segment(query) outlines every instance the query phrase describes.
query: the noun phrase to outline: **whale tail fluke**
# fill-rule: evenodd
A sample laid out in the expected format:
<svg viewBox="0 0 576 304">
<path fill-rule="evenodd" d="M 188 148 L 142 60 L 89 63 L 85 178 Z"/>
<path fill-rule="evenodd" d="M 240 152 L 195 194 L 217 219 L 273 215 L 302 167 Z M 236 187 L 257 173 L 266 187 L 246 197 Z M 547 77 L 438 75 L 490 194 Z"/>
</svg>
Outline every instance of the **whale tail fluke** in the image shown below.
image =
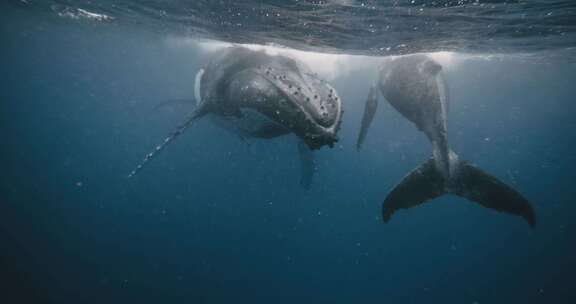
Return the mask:
<svg viewBox="0 0 576 304">
<path fill-rule="evenodd" d="M 188 128 L 199 118 L 204 115 L 204 111 L 195 110 L 186 120 L 167 136 L 162 143 L 155 147 L 153 151 L 146 155 L 142 162 L 126 177 L 130 178 L 134 177 L 145 165 L 158 155 L 159 152 L 161 151 L 169 144 L 180 135 Z"/>
<path fill-rule="evenodd" d="M 447 179 L 437 168 L 435 161 L 432 157 L 423 164 L 409 173 L 389 194 L 384 201 L 382 213 L 384 222 L 388 222 L 393 214 L 400 209 L 405 209 L 417 206 L 445 194 L 454 194 L 494 210 L 520 216 L 526 220 L 531 227 L 535 227 L 536 221 L 535 214 L 529 202 L 518 192 L 498 179 L 465 161 L 455 159 L 451 176 Z"/>
<path fill-rule="evenodd" d="M 483 206 L 494 210 L 520 216 L 526 220 L 531 227 L 536 226 L 536 217 L 530 202 L 517 191 L 495 177 L 485 172 L 479 168 L 465 161 L 459 161 L 459 174 L 454 187 L 451 192 L 452 193 L 478 203 Z"/>
</svg>

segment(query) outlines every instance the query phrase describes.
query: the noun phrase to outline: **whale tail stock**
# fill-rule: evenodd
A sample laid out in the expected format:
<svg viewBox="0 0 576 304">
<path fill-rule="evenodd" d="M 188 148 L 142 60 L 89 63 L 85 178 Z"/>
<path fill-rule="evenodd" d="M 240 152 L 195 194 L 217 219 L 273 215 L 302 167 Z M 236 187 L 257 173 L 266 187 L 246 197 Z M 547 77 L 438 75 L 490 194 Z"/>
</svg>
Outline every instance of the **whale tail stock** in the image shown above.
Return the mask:
<svg viewBox="0 0 576 304">
<path fill-rule="evenodd" d="M 205 111 L 204 112 L 201 107 L 194 110 L 185 120 L 182 124 L 181 124 L 166 137 L 163 142 L 155 147 L 153 151 L 146 155 L 142 162 L 126 177 L 130 178 L 134 177 L 145 165 L 158 155 L 159 152 L 161 151 L 169 144 L 180 135 L 193 124 L 196 120 L 204 115 Z"/>
<path fill-rule="evenodd" d="M 409 173 L 388 195 L 383 204 L 382 213 L 384 222 L 388 222 L 393 213 L 400 209 L 407 209 L 424 203 L 445 194 L 454 194 L 494 210 L 519 216 L 525 219 L 532 228 L 536 225 L 535 214 L 531 205 L 521 194 L 495 177 L 468 163 L 455 157 L 452 166 L 451 174 L 448 178 L 438 170 L 433 157 Z"/>
</svg>

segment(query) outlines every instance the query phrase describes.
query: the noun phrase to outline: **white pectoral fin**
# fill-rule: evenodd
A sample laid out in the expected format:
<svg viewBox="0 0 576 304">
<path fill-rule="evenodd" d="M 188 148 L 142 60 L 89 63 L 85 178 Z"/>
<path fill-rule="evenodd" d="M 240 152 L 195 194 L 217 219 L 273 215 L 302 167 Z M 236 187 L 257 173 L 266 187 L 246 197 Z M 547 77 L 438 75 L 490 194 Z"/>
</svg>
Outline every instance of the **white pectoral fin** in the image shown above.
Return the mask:
<svg viewBox="0 0 576 304">
<path fill-rule="evenodd" d="M 165 138 L 163 142 L 155 147 L 150 153 L 146 155 L 142 162 L 128 175 L 128 178 L 135 176 L 140 170 L 144 168 L 145 165 L 158 155 L 159 152 L 161 151 L 169 144 L 180 135 L 189 127 L 199 118 L 204 114 L 200 111 L 196 110 L 180 125 Z"/>
<path fill-rule="evenodd" d="M 200 71 L 196 74 L 194 90 L 195 99 L 178 99 L 166 100 L 155 107 L 156 110 L 165 107 L 175 105 L 194 105 L 195 108 L 191 115 L 180 125 L 166 137 L 162 143 L 155 147 L 153 151 L 146 155 L 142 162 L 128 175 L 128 178 L 135 176 L 144 166 L 154 158 L 169 144 L 180 135 L 198 119 L 206 113 L 201 105 L 201 94 L 200 89 L 202 78 L 204 73 L 204 69 L 200 69 Z"/>
<path fill-rule="evenodd" d="M 204 74 L 205 70 L 204 69 L 200 69 L 198 73 L 196 74 L 195 79 L 194 91 L 194 95 L 196 102 L 197 106 L 198 105 L 202 102 L 201 91 L 201 86 L 202 78 Z"/>
</svg>

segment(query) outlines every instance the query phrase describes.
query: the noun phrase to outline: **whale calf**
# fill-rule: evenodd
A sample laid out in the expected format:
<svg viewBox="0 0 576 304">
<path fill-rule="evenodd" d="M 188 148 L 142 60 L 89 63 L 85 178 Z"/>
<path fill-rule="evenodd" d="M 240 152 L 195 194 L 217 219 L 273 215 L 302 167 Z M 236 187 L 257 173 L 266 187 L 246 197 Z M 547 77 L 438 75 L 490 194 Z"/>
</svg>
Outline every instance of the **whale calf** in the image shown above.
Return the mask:
<svg viewBox="0 0 576 304">
<path fill-rule="evenodd" d="M 536 217 L 530 203 L 520 193 L 488 173 L 461 159 L 449 147 L 447 132 L 448 93 L 446 84 L 442 74 L 442 65 L 426 55 L 417 54 L 395 58 L 380 70 L 377 85 L 385 99 L 399 112 L 427 136 L 432 146 L 432 157 L 407 175 L 388 195 L 384 201 L 382 211 L 383 220 L 387 223 L 397 210 L 411 208 L 448 193 L 456 195 L 477 203 L 487 208 L 520 216 L 532 227 L 536 224 Z M 376 110 L 377 97 L 371 88 L 360 130 L 357 147 L 360 148 Z"/>
<path fill-rule="evenodd" d="M 130 178 L 136 174 L 162 150 L 196 121 L 205 116 L 210 116 L 220 125 L 233 131 L 243 137 L 270 139 L 293 133 L 300 139 L 299 149 L 303 175 L 301 183 L 308 188 L 314 169 L 314 162 L 311 152 L 324 146 L 332 147 L 337 140 L 337 133 L 341 125 L 342 111 L 341 100 L 334 88 L 302 63 L 294 59 L 280 55 L 270 55 L 263 51 L 257 51 L 235 45 L 220 51 L 214 56 L 207 66 L 198 72 L 195 81 L 194 91 L 196 107 L 185 121 L 166 137 L 162 143 L 154 148 L 129 175 Z"/>
</svg>

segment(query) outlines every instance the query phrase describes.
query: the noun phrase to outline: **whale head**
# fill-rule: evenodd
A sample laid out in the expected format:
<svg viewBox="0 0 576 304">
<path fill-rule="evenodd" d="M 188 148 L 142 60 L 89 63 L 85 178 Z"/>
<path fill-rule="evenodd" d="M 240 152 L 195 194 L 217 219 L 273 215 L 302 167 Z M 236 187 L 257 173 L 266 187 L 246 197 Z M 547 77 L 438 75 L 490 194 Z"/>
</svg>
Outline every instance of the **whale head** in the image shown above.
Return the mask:
<svg viewBox="0 0 576 304">
<path fill-rule="evenodd" d="M 234 75 L 230 82 L 227 99 L 239 99 L 242 108 L 247 108 L 258 111 L 272 121 L 300 137 L 310 149 L 318 149 L 324 146 L 332 147 L 338 140 L 337 133 L 341 124 L 342 112 L 341 100 L 336 91 L 332 86 L 311 71 L 303 64 L 291 58 L 279 55 L 274 56 L 259 52 L 253 52 L 251 60 L 255 64 L 250 68 L 244 69 Z"/>
</svg>

